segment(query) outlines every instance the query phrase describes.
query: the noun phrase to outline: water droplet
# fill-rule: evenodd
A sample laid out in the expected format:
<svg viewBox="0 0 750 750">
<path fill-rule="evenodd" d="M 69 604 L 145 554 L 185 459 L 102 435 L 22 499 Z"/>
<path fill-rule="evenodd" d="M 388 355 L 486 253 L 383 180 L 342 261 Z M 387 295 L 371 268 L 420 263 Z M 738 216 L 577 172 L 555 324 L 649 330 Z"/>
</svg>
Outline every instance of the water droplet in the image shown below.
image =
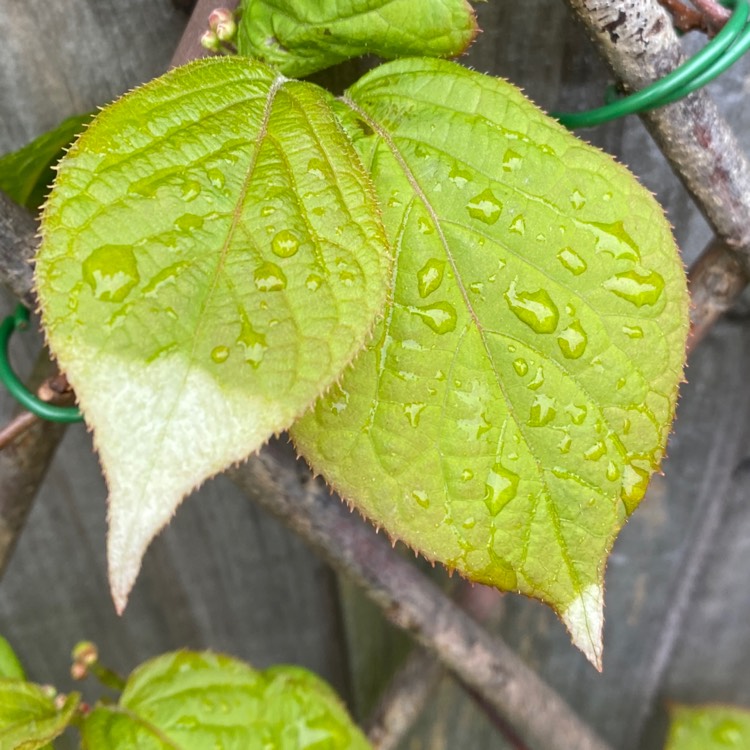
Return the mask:
<svg viewBox="0 0 750 750">
<path fill-rule="evenodd" d="M 484 286 L 482 282 L 474 282 L 469 285 L 469 289 L 472 293 L 477 294 L 481 294 Z"/>
<path fill-rule="evenodd" d="M 575 210 L 579 210 L 584 207 L 586 203 L 585 196 L 576 188 L 571 194 L 569 199 L 571 207 L 575 209 Z"/>
<path fill-rule="evenodd" d="M 213 348 L 210 355 L 212 360 L 217 364 L 221 364 L 227 361 L 230 353 L 230 349 L 226 346 L 220 345 Z"/>
<path fill-rule="evenodd" d="M 243 348 L 244 361 L 256 369 L 262 361 L 268 347 L 265 335 L 261 334 L 254 330 L 248 320 L 243 318 L 240 333 L 237 339 L 237 343 Z"/>
<path fill-rule="evenodd" d="M 142 294 L 146 297 L 156 296 L 159 290 L 165 285 L 174 282 L 182 271 L 189 267 L 190 263 L 186 261 L 181 261 L 161 270 L 149 281 L 147 285 L 143 287 Z"/>
<path fill-rule="evenodd" d="M 422 268 L 418 271 L 417 276 L 418 288 L 420 296 L 424 298 L 439 288 L 443 280 L 445 262 L 434 258 L 426 262 Z"/>
<path fill-rule="evenodd" d="M 736 721 L 729 719 L 725 719 L 718 724 L 712 731 L 712 739 L 726 746 L 733 747 L 739 747 L 742 740 L 742 726 Z"/>
<path fill-rule="evenodd" d="M 276 212 L 276 207 L 272 205 L 266 205 L 262 207 L 260 212 L 262 217 L 266 217 L 271 215 Z"/>
<path fill-rule="evenodd" d="M 517 215 L 513 220 L 509 228 L 509 232 L 524 236 L 526 231 L 525 218 L 521 215 Z"/>
<path fill-rule="evenodd" d="M 535 398 L 530 410 L 528 425 L 534 427 L 541 427 L 551 422 L 556 417 L 555 400 L 543 394 L 539 394 Z"/>
<path fill-rule="evenodd" d="M 272 250 L 278 257 L 287 258 L 294 256 L 297 252 L 299 248 L 299 242 L 296 236 L 290 230 L 282 230 L 275 235 L 272 241 Z"/>
<path fill-rule="evenodd" d="M 472 515 L 463 520 L 462 524 L 461 524 L 463 528 L 468 530 L 474 528 L 476 524 L 476 520 Z"/>
<path fill-rule="evenodd" d="M 643 338 L 644 333 L 641 327 L 637 326 L 633 326 L 625 325 L 622 329 L 623 333 L 627 336 L 632 339 L 638 339 Z"/>
<path fill-rule="evenodd" d="M 618 479 L 620 475 L 619 469 L 617 467 L 614 462 L 610 461 L 607 467 L 606 476 L 609 481 L 614 481 Z"/>
<path fill-rule="evenodd" d="M 581 274 L 587 269 L 587 265 L 583 258 L 570 247 L 563 247 L 558 253 L 556 257 L 567 270 L 577 276 Z"/>
<path fill-rule="evenodd" d="M 633 270 L 617 274 L 604 282 L 603 286 L 615 294 L 639 307 L 656 304 L 661 296 L 664 286 L 664 281 L 661 275 L 654 271 L 641 274 Z"/>
<path fill-rule="evenodd" d="M 594 230 L 600 230 L 596 233 L 596 253 L 604 252 L 608 253 L 618 260 L 629 260 L 635 262 L 640 261 L 640 253 L 637 244 L 625 229 L 622 220 L 610 224 L 593 222 L 588 225 Z"/>
<path fill-rule="evenodd" d="M 516 293 L 515 280 L 504 295 L 509 307 L 516 316 L 533 330 L 538 333 L 551 333 L 555 331 L 559 318 L 558 310 L 547 292 L 542 289 L 532 292 L 524 292 Z"/>
<path fill-rule="evenodd" d="M 254 280 L 256 287 L 259 291 L 265 292 L 280 291 L 285 289 L 287 284 L 287 280 L 285 275 L 279 266 L 271 262 L 265 262 L 255 269 L 254 276 Z"/>
<path fill-rule="evenodd" d="M 471 480 L 474 476 L 474 472 L 470 469 L 467 468 L 462 471 L 461 476 L 461 480 L 465 482 L 467 482 Z"/>
<path fill-rule="evenodd" d="M 181 194 L 183 201 L 190 202 L 195 199 L 200 195 L 202 189 L 200 183 L 194 180 L 185 180 L 181 187 Z"/>
<path fill-rule="evenodd" d="M 454 166 L 449 173 L 449 178 L 453 184 L 460 189 L 462 189 L 471 181 L 472 177 L 471 173 L 456 166 Z"/>
<path fill-rule="evenodd" d="M 316 158 L 313 158 L 308 161 L 307 168 L 308 173 L 322 180 L 325 179 L 327 170 L 326 164 L 320 159 Z"/>
<path fill-rule="evenodd" d="M 305 283 L 308 290 L 313 291 L 317 291 L 323 283 L 322 277 L 316 274 L 310 274 L 307 278 Z"/>
<path fill-rule="evenodd" d="M 606 445 L 600 441 L 595 444 L 584 453 L 584 459 L 591 461 L 597 461 L 601 458 L 606 454 Z"/>
<path fill-rule="evenodd" d="M 565 454 L 569 453 L 572 444 L 572 440 L 570 436 L 566 433 L 558 445 L 558 450 L 559 448 L 560 453 Z"/>
<path fill-rule="evenodd" d="M 519 479 L 518 475 L 508 469 L 500 463 L 496 463 L 490 471 L 485 486 L 485 490 L 484 501 L 491 515 L 496 516 L 510 501 L 516 497 Z"/>
<path fill-rule="evenodd" d="M 429 508 L 430 504 L 429 498 L 425 492 L 421 490 L 414 490 L 411 494 L 412 499 L 421 507 L 425 509 Z"/>
<path fill-rule="evenodd" d="M 522 358 L 518 358 L 513 362 L 513 366 L 516 373 L 520 376 L 525 376 L 528 371 L 528 363 Z"/>
<path fill-rule="evenodd" d="M 349 401 L 349 392 L 344 390 L 340 385 L 335 384 L 329 391 L 327 395 L 331 411 L 337 415 L 343 412 L 347 408 Z"/>
<path fill-rule="evenodd" d="M 419 423 L 421 413 L 425 408 L 427 404 L 414 402 L 416 403 L 409 403 L 404 405 L 403 409 L 404 413 L 408 420 L 411 427 L 417 427 Z"/>
<path fill-rule="evenodd" d="M 399 198 L 399 190 L 394 190 L 391 195 L 388 201 L 388 206 L 392 208 L 401 206 L 402 202 Z"/>
<path fill-rule="evenodd" d="M 434 229 L 431 222 L 424 216 L 420 216 L 417 223 L 418 225 L 418 229 L 421 234 L 430 234 L 434 232 Z"/>
<path fill-rule="evenodd" d="M 222 171 L 216 168 L 212 168 L 207 171 L 207 176 L 209 180 L 213 186 L 219 189 L 225 186 L 225 179 L 224 175 Z"/>
<path fill-rule="evenodd" d="M 420 316 L 423 322 L 438 334 L 444 334 L 454 330 L 457 322 L 457 315 L 454 307 L 450 304 L 446 302 L 438 302 L 431 305 L 414 308 L 412 308 L 415 313 Z"/>
<path fill-rule="evenodd" d="M 467 210 L 470 216 L 483 222 L 490 225 L 494 224 L 499 218 L 502 211 L 502 204 L 496 197 L 488 187 L 487 189 L 474 197 L 467 205 Z"/>
<path fill-rule="evenodd" d="M 624 469 L 622 483 L 622 499 L 629 513 L 633 510 L 645 494 L 649 481 L 650 473 L 645 470 L 631 464 L 627 464 Z"/>
<path fill-rule="evenodd" d="M 527 388 L 534 391 L 539 389 L 544 383 L 544 376 L 543 369 L 539 365 L 533 379 L 527 384 Z"/>
<path fill-rule="evenodd" d="M 565 412 L 569 415 L 573 424 L 580 426 L 585 421 L 587 414 L 587 407 L 584 405 L 580 405 L 570 404 L 565 408 Z"/>
<path fill-rule="evenodd" d="M 562 331 L 557 340 L 558 346 L 565 357 L 569 359 L 578 359 L 584 354 L 588 341 L 587 336 L 579 321 L 574 321 Z"/>
<path fill-rule="evenodd" d="M 502 169 L 507 172 L 511 172 L 515 171 L 521 167 L 523 160 L 522 156 L 512 149 L 507 149 L 502 160 Z"/>
<path fill-rule="evenodd" d="M 193 730 L 199 727 L 200 723 L 196 717 L 192 716 L 181 716 L 177 718 L 175 724 L 175 728 L 182 730 L 182 729 L 189 730 Z"/>
<path fill-rule="evenodd" d="M 92 252 L 83 263 L 82 272 L 84 281 L 88 283 L 97 299 L 106 302 L 122 302 L 140 280 L 134 253 L 131 247 L 127 245 L 103 245 Z"/>
<path fill-rule="evenodd" d="M 612 199 L 613 195 L 611 192 L 606 192 L 602 197 L 603 202 L 608 202 Z"/>
<path fill-rule="evenodd" d="M 350 271 L 341 271 L 338 276 L 343 286 L 350 287 L 353 285 L 356 279 L 356 275 Z"/>
<path fill-rule="evenodd" d="M 202 228 L 205 219 L 201 216 L 193 214 L 184 214 L 175 221 L 175 227 L 182 232 L 190 232 Z"/>
</svg>

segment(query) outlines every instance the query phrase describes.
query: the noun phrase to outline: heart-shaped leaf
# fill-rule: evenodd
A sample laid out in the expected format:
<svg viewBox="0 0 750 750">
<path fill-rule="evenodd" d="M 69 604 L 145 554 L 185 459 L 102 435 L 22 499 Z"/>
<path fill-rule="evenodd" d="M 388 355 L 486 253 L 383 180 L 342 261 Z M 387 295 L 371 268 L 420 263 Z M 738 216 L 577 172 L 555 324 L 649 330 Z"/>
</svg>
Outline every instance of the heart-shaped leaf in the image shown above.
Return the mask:
<svg viewBox="0 0 750 750">
<path fill-rule="evenodd" d="M 291 76 L 305 76 L 350 58 L 370 53 L 389 59 L 414 55 L 453 57 L 462 53 L 470 45 L 478 31 L 473 9 L 466 0 L 339 0 L 324 3 L 305 0 L 288 0 L 282 4 L 268 0 L 244 0 L 237 34 L 239 52 L 274 64 L 284 73 Z"/>
<path fill-rule="evenodd" d="M 37 750 L 47 747 L 49 743 L 66 729 L 78 705 L 80 696 L 75 693 L 68 695 L 60 707 L 56 707 L 55 702 L 48 691 L 37 685 L 14 679 L 0 679 L 0 748 L 11 750 Z"/>
<path fill-rule="evenodd" d="M 83 747 L 88 750 L 123 750 L 136 747 L 140 750 L 213 750 L 217 747 L 247 750 L 314 750 L 367 750 L 369 746 L 330 687 L 320 679 L 300 668 L 279 667 L 260 672 L 237 660 L 209 653 L 178 652 L 161 656 L 143 665 L 131 675 L 117 706 L 98 706 L 85 720 L 82 730 Z"/>
<path fill-rule="evenodd" d="M 88 425 L 92 428 L 110 492 L 108 554 L 113 595 L 118 611 L 123 609 L 148 543 L 170 518 L 183 496 L 209 477 L 259 448 L 271 435 L 288 427 L 337 377 L 361 347 L 383 305 L 390 260 L 370 181 L 329 105 L 329 95 L 317 87 L 285 79 L 258 62 L 238 58 L 206 60 L 173 71 L 124 97 L 99 116 L 60 164 L 55 187 L 44 212 L 36 279 L 49 345 L 74 388 Z"/>
<path fill-rule="evenodd" d="M 711 705 L 694 707 L 690 706 L 677 705 L 670 708 L 671 725 L 665 750 L 724 750 L 729 747 L 738 750 L 750 748 L 750 711 L 731 706 Z"/>
<path fill-rule="evenodd" d="M 643 496 L 651 472 L 660 464 L 683 367 L 687 320 L 686 281 L 667 222 L 653 197 L 608 156 L 580 142 L 531 104 L 511 85 L 447 62 L 423 59 L 389 63 L 368 74 L 347 93 L 341 114 L 373 176 L 396 257 L 391 300 L 371 344 L 339 384 L 292 431 L 300 451 L 334 488 L 392 535 L 472 579 L 544 600 L 560 614 L 576 643 L 596 666 L 601 665 L 602 585 L 606 558 L 617 532 Z"/>
</svg>

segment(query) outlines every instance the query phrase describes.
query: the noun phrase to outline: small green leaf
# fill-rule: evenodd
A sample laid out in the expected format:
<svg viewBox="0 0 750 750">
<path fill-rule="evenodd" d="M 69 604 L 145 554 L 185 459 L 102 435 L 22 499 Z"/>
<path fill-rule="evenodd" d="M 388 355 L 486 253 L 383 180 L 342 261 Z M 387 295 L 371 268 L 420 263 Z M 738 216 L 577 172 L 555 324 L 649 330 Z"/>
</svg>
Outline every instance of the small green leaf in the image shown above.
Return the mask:
<svg viewBox="0 0 750 750">
<path fill-rule="evenodd" d="M 738 750 L 745 750 L 750 747 L 750 711 L 730 706 L 713 705 L 692 707 L 680 705 L 671 707 L 671 725 L 665 750 L 724 750 L 729 747 Z"/>
<path fill-rule="evenodd" d="M 369 746 L 330 687 L 312 674 L 296 667 L 278 667 L 260 672 L 235 659 L 210 653 L 178 652 L 161 656 L 143 665 L 132 674 L 117 706 L 99 706 L 84 720 L 82 732 L 84 750 L 123 750 L 136 747 L 142 750 L 212 750 L 217 747 L 253 750 L 366 750 Z"/>
<path fill-rule="evenodd" d="M 10 680 L 0 679 L 0 750 L 37 750 L 43 748 L 66 729 L 79 703 L 80 697 L 76 692 L 68 695 L 61 708 L 56 708 L 54 699 L 40 686 L 14 679 Z"/>
<path fill-rule="evenodd" d="M 649 476 L 661 460 L 682 372 L 687 324 L 687 297 L 684 273 L 667 223 L 656 201 L 614 160 L 573 137 L 506 83 L 448 62 L 422 59 L 389 63 L 366 75 L 344 98 L 340 114 L 373 175 L 396 258 L 391 301 L 371 343 L 338 385 L 292 429 L 299 450 L 333 487 L 396 538 L 472 579 L 544 600 L 560 614 L 575 642 L 595 665 L 600 666 L 604 563 L 618 531 L 644 495 Z"/>
<path fill-rule="evenodd" d="M 283 73 L 292 76 L 305 76 L 350 58 L 370 53 L 389 59 L 415 55 L 438 57 L 454 57 L 465 51 L 478 31 L 473 9 L 466 0 L 340 0 L 313 2 L 306 0 L 291 0 L 282 4 L 265 0 L 244 0 L 238 35 L 238 48 L 241 54 L 252 56 L 278 66 Z"/>
<path fill-rule="evenodd" d="M 0 636 L 0 678 L 24 680 L 25 674 L 22 666 L 17 656 L 6 639 Z"/>
<path fill-rule="evenodd" d="M 92 114 L 68 117 L 54 129 L 38 137 L 17 151 L 0 156 L 0 190 L 5 192 L 18 203 L 32 210 L 38 209 L 44 201 L 55 175 L 54 167 L 66 150 L 91 120 Z"/>
<path fill-rule="evenodd" d="M 271 435 L 288 427 L 337 377 L 361 347 L 382 307 L 391 262 L 370 181 L 331 110 L 329 94 L 309 84 L 289 81 L 262 64 L 242 58 L 204 60 L 173 71 L 135 91 L 105 110 L 61 162 L 55 186 L 44 213 L 36 279 L 49 344 L 74 388 L 100 454 L 110 492 L 108 554 L 113 597 L 122 611 L 149 541 L 167 523 L 183 496 L 209 477 L 258 449 Z"/>
</svg>

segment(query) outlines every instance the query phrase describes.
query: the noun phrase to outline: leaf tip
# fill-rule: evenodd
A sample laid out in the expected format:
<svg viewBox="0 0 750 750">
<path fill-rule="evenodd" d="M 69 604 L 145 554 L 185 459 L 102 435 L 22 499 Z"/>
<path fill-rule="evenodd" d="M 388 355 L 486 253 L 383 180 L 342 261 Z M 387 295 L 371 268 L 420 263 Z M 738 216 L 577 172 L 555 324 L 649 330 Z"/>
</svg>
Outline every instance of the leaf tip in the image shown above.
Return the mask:
<svg viewBox="0 0 750 750">
<path fill-rule="evenodd" d="M 561 618 L 568 629 L 574 645 L 581 650 L 592 665 L 601 673 L 602 669 L 603 643 L 602 637 L 604 617 L 603 612 L 603 587 L 599 584 L 591 584 L 582 590 L 579 596 L 575 598 L 561 614 Z"/>
</svg>

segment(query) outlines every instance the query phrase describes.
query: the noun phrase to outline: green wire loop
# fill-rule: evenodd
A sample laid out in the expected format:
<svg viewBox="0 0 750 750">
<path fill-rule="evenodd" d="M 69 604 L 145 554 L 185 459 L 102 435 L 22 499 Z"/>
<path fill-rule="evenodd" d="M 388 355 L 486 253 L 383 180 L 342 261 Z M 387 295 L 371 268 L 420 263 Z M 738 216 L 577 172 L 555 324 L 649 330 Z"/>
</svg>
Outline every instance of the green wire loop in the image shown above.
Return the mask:
<svg viewBox="0 0 750 750">
<path fill-rule="evenodd" d="M 595 126 L 620 117 L 661 107 L 674 102 L 701 88 L 726 70 L 750 49 L 750 7 L 747 0 L 736 0 L 732 16 L 719 33 L 696 55 L 662 79 L 631 95 L 619 99 L 599 108 L 579 113 L 555 113 L 551 114 L 562 124 L 571 129 Z"/>
<path fill-rule="evenodd" d="M 27 389 L 12 369 L 9 361 L 8 348 L 11 335 L 16 329 L 23 330 L 27 328 L 30 315 L 28 309 L 22 305 L 17 305 L 13 315 L 6 317 L 0 325 L 0 380 L 15 399 L 29 411 L 39 417 L 48 421 L 63 423 L 71 423 L 81 421 L 82 417 L 78 408 L 57 406 L 43 401 Z"/>
</svg>

